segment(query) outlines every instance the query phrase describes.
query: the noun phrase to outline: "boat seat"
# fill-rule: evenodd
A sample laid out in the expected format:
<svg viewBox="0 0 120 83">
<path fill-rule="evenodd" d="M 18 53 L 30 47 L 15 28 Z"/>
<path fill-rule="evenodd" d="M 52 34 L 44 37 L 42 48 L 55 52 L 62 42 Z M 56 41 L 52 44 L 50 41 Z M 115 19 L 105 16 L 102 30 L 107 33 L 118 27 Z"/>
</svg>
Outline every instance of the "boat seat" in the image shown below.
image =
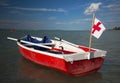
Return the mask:
<svg viewBox="0 0 120 83">
<path fill-rule="evenodd" d="M 25 39 L 25 41 L 28 41 L 34 43 L 42 43 L 42 42 L 34 38 L 33 38 L 29 35 L 27 35 Z"/>
<path fill-rule="evenodd" d="M 43 37 L 41 42 L 44 43 L 52 43 L 52 41 L 46 36 Z"/>
</svg>

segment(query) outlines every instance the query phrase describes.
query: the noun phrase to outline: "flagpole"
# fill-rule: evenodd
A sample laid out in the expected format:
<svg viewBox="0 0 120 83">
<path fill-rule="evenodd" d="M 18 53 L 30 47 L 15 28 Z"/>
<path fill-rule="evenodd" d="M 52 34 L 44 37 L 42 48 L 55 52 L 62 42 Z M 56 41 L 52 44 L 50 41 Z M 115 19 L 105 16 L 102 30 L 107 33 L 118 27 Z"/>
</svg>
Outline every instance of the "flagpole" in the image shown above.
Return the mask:
<svg viewBox="0 0 120 83">
<path fill-rule="evenodd" d="M 95 13 L 93 13 L 92 23 L 91 28 L 90 36 L 89 41 L 89 53 L 92 45 L 92 30 L 94 23 L 95 17 Z"/>
</svg>

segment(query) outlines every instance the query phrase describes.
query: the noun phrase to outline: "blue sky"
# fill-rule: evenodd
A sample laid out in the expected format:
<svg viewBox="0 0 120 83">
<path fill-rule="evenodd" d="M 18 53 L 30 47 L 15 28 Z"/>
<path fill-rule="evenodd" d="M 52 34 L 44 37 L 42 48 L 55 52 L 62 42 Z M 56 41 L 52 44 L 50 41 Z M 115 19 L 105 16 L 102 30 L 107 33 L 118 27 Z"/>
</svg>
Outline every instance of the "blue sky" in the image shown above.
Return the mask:
<svg viewBox="0 0 120 83">
<path fill-rule="evenodd" d="M 91 26 L 92 14 L 94 12 L 96 12 L 96 17 L 103 22 L 104 26 L 107 28 L 111 28 L 116 26 L 120 26 L 120 0 L 0 0 L 0 28 L 15 29 L 32 29 L 36 30 L 40 29 L 51 30 L 89 30 Z"/>
</svg>

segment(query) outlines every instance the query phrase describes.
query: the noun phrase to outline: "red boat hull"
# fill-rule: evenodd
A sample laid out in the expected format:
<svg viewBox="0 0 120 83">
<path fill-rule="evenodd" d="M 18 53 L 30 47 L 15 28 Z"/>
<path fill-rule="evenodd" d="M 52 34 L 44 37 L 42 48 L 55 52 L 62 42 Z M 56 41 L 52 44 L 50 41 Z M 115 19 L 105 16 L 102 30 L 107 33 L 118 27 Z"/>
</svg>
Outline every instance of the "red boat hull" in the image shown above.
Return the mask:
<svg viewBox="0 0 120 83">
<path fill-rule="evenodd" d="M 38 53 L 33 51 L 31 51 L 20 46 L 19 45 L 19 49 L 22 55 L 27 59 L 38 64 L 52 68 L 62 71 L 68 74 L 75 75 L 84 75 L 89 73 L 98 71 L 101 67 L 104 61 L 104 58 L 102 57 L 93 58 L 88 60 L 89 59 L 75 61 L 71 62 L 66 62 L 64 59 L 50 56 L 46 55 L 42 53 Z"/>
</svg>

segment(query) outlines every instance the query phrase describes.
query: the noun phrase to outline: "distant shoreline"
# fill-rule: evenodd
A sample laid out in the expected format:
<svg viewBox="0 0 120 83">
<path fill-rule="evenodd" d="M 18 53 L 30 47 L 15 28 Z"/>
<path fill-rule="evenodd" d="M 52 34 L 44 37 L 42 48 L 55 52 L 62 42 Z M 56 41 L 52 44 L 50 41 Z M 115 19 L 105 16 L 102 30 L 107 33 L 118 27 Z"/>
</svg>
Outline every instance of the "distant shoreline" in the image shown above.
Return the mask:
<svg viewBox="0 0 120 83">
<path fill-rule="evenodd" d="M 0 30 L 4 30 L 13 31 L 45 31 L 43 30 L 50 31 L 91 31 L 89 30 L 66 30 L 54 29 L 35 29 L 37 30 L 33 29 L 6 29 L 0 28 Z"/>
<path fill-rule="evenodd" d="M 114 27 L 113 30 L 120 30 L 120 27 Z"/>
<path fill-rule="evenodd" d="M 57 29 L 53 30 L 55 29 L 51 30 L 53 29 L 46 29 L 49 31 L 89 31 L 91 30 L 62 30 L 58 29 L 58 30 Z M 9 31 L 14 32 L 18 30 L 27 30 L 31 31 L 33 29 L 9 29 L 3 28 L 5 29 L 1 28 L 0 29 L 1 30 L 11 30 Z M 105 28 L 108 30 L 120 30 L 120 27 L 115 27 L 113 28 Z M 40 30 L 45 30 L 43 29 L 39 29 L 36 31 Z M 35 31 L 37 30 L 33 30 Z"/>
</svg>

